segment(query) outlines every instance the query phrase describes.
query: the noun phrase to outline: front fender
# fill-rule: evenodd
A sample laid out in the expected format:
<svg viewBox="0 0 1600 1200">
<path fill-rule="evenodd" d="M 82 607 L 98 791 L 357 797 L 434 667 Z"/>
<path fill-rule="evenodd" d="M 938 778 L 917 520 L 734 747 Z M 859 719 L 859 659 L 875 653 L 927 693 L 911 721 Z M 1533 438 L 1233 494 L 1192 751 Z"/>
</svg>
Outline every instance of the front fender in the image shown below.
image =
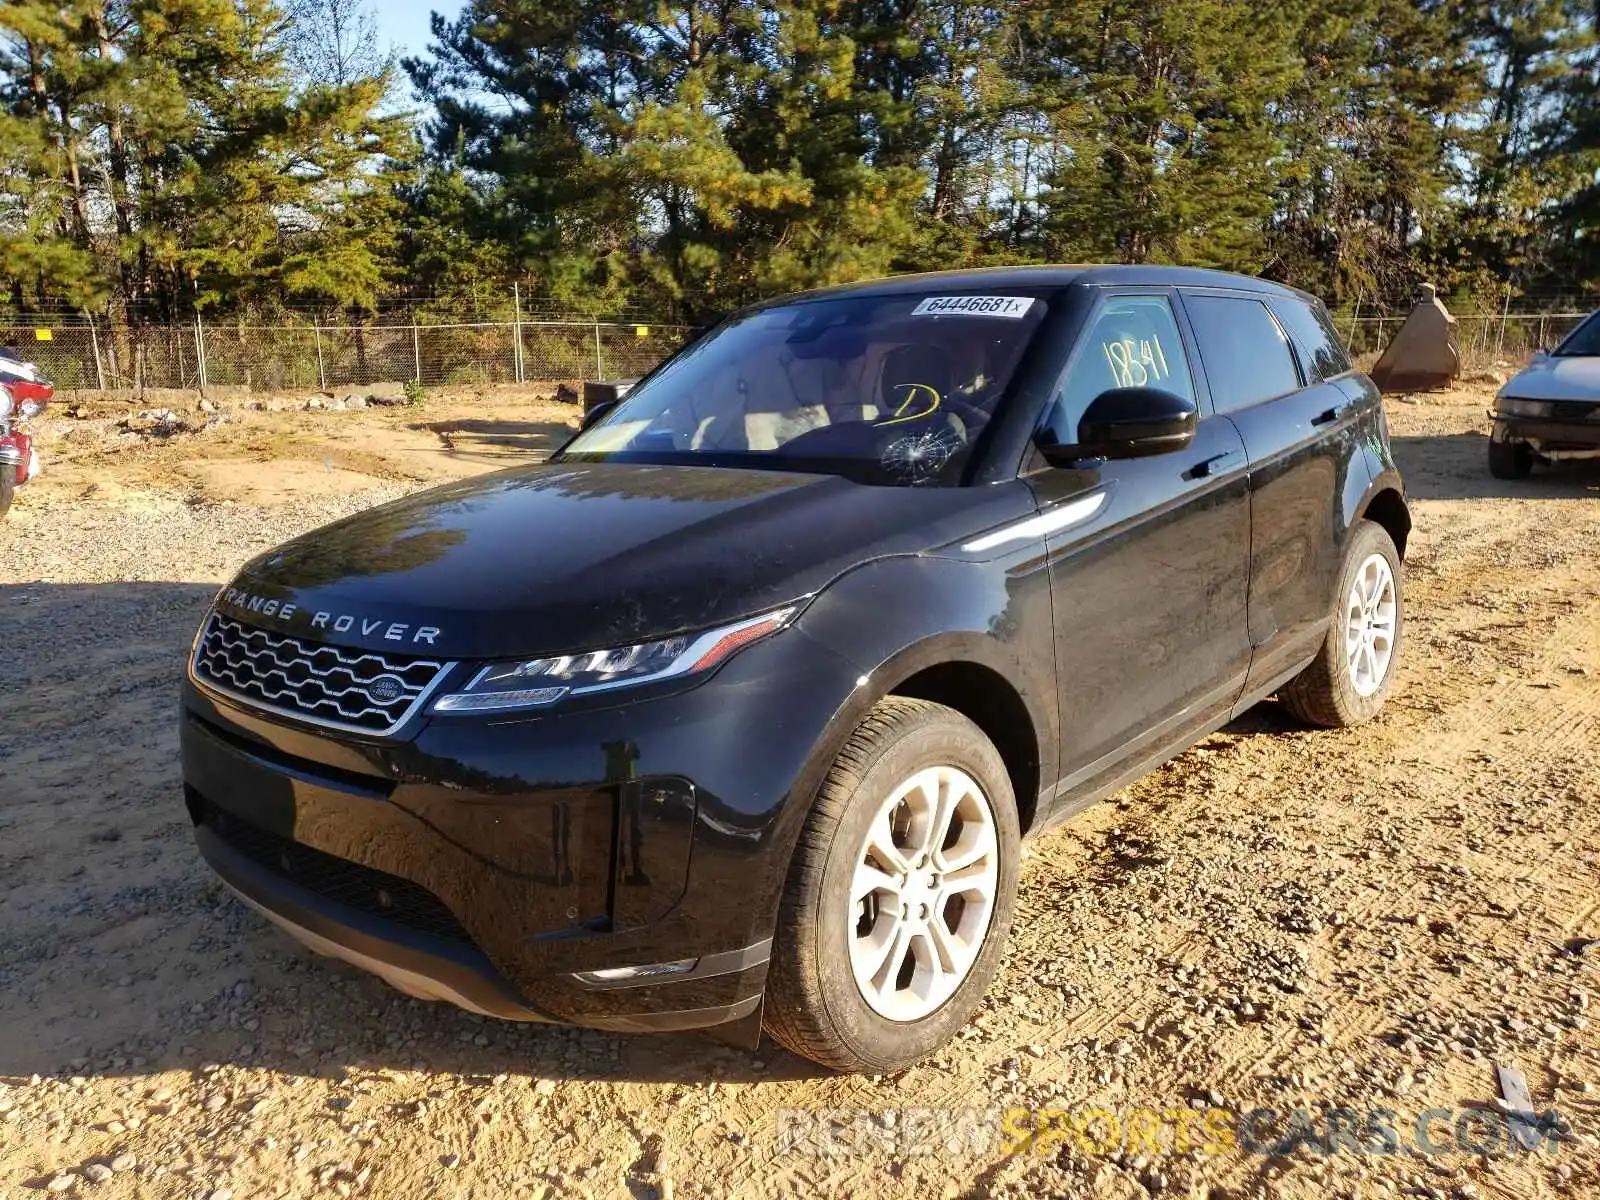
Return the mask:
<svg viewBox="0 0 1600 1200">
<path fill-rule="evenodd" d="M 840 743 L 878 700 L 897 691 L 922 672 L 954 663 L 984 668 L 1013 691 L 1026 710 L 1037 755 L 1039 779 L 1047 783 L 1057 778 L 1059 716 L 1053 620 L 1047 567 L 1042 554 L 1022 554 L 992 563 L 931 556 L 907 556 L 877 560 L 848 573 L 815 599 L 800 618 L 799 628 L 862 670 L 857 685 L 831 726 Z M 1038 796 L 1018 796 L 1018 802 L 1035 811 Z"/>
</svg>

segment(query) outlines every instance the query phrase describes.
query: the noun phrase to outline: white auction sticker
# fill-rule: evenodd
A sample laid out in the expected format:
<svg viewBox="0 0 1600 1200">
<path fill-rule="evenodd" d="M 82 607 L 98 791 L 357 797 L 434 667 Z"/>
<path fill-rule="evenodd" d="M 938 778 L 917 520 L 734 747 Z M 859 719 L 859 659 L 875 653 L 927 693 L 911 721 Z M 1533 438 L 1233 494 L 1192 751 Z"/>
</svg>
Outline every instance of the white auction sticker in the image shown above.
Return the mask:
<svg viewBox="0 0 1600 1200">
<path fill-rule="evenodd" d="M 1029 312 L 1034 302 L 1034 298 L 1011 296 L 957 295 L 924 298 L 910 315 L 955 316 L 980 316 L 1010 319 L 1021 319 Z"/>
</svg>

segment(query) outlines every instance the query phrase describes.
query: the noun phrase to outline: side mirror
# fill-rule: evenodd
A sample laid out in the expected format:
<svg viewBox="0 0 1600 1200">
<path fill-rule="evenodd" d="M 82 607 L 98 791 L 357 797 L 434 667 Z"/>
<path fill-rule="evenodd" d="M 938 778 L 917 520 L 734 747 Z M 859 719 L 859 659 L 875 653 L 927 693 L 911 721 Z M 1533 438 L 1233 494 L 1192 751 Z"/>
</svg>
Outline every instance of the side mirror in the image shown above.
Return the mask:
<svg viewBox="0 0 1600 1200">
<path fill-rule="evenodd" d="M 1105 391 L 1089 404 L 1079 422 L 1079 441 L 1072 445 L 1039 446 L 1042 454 L 1053 465 L 1065 465 L 1089 458 L 1128 459 L 1156 455 L 1183 449 L 1192 441 L 1198 421 L 1198 409 L 1193 401 L 1160 389 L 1148 387 L 1128 387 Z"/>
</svg>

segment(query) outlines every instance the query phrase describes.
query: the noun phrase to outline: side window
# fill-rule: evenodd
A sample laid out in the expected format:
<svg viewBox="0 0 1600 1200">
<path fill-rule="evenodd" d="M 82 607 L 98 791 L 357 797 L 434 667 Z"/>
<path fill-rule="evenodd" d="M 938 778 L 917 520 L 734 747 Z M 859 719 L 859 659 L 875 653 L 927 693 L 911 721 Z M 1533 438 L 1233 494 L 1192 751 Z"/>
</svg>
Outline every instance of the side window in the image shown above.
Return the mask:
<svg viewBox="0 0 1600 1200">
<path fill-rule="evenodd" d="M 1192 324 L 1217 413 L 1236 411 L 1297 390 L 1301 385 L 1291 351 L 1278 324 L 1261 301 L 1246 298 L 1184 295 L 1184 302 Z"/>
<path fill-rule="evenodd" d="M 1289 333 L 1300 353 L 1308 375 L 1313 383 L 1333 378 L 1351 370 L 1351 363 L 1343 348 L 1339 335 L 1321 304 L 1291 298 L 1272 301 L 1272 309 Z"/>
<path fill-rule="evenodd" d="M 1117 388 L 1143 386 L 1159 388 L 1193 400 L 1195 389 L 1169 298 L 1158 295 L 1110 297 L 1081 339 L 1081 345 L 1060 392 L 1043 422 L 1057 445 L 1077 443 L 1077 425 L 1086 407 L 1103 392 Z"/>
</svg>

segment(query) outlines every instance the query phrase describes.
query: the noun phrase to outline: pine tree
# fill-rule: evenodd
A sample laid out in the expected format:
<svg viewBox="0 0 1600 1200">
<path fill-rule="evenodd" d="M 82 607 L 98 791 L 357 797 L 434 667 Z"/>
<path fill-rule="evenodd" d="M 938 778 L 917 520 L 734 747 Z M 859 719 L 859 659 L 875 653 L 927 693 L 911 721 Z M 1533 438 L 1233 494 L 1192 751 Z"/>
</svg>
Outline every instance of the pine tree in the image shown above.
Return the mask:
<svg viewBox="0 0 1600 1200">
<path fill-rule="evenodd" d="M 1545 196 L 1556 197 L 1541 215 L 1549 250 L 1550 275 L 1571 290 L 1600 291 L 1600 4 L 1592 1 L 1588 10 L 1572 5 L 1572 32 L 1567 51 L 1568 69 L 1560 78 L 1551 110 L 1538 127 L 1538 155 Z"/>
<path fill-rule="evenodd" d="M 384 274 L 388 206 L 380 170 L 402 122 L 376 113 L 389 86 L 388 75 L 298 84 L 284 62 L 284 15 L 268 0 L 77 0 L 65 7 L 30 0 L 0 10 L 0 77 L 4 77 L 7 167 L 16 200 L 4 231 L 10 249 L 0 269 L 42 301 L 111 299 L 114 317 L 162 316 L 222 305 L 235 308 L 307 300 L 344 304 L 372 302 Z"/>
<path fill-rule="evenodd" d="M 513 279 L 587 314 L 638 306 L 696 321 L 760 295 L 896 271 L 1043 259 L 1170 261 L 1262 272 L 1338 299 L 1399 303 L 1423 275 L 1450 289 L 1600 285 L 1600 52 L 1596 0 L 1274 0 L 1261 6 L 1237 0 L 1037 0 L 1024 6 L 956 0 L 472 0 L 453 18 L 434 17 L 432 47 L 403 65 L 428 119 L 403 112 L 390 59 L 375 43 L 368 0 L 13 0 L 0 8 L 0 293 L 13 308 L 90 307 L 125 323 L 296 306 L 369 309 L 397 284 L 449 297 L 507 292 Z"/>
<path fill-rule="evenodd" d="M 1294 26 L 1282 7 L 1225 0 L 1106 0 L 1087 8 L 1062 1 L 1038 5 L 1023 26 L 1028 82 L 1056 137 L 1057 160 L 1048 174 L 1042 249 L 1049 258 L 1070 260 L 1171 261 L 1255 271 L 1263 265 L 1264 223 L 1271 210 L 1271 187 L 1281 146 L 1271 118 L 1271 104 L 1285 91 L 1291 72 L 1290 35 Z"/>
<path fill-rule="evenodd" d="M 872 159 L 873 102 L 857 84 L 855 27 L 815 0 L 775 0 L 766 4 L 708 3 L 549 4 L 514 1 L 472 4 L 455 23 L 435 18 L 438 58 L 406 63 L 419 89 L 438 98 L 429 136 L 435 155 L 485 179 L 482 232 L 507 244 L 515 263 L 553 294 L 618 283 L 697 318 L 770 291 L 881 273 L 911 236 L 911 213 L 922 187 L 916 167 Z M 488 92 L 507 98 L 510 106 L 492 109 L 477 99 Z"/>
<path fill-rule="evenodd" d="M 1464 30 L 1444 4 L 1375 0 L 1318 0 L 1304 10 L 1294 50 L 1301 66 L 1281 108 L 1281 134 L 1287 148 L 1278 170 L 1275 211 L 1271 223 L 1271 274 L 1337 301 L 1358 299 L 1402 303 L 1414 293 L 1424 248 L 1447 238 L 1462 167 L 1472 147 L 1470 113 L 1484 91 L 1483 73 Z"/>
</svg>

